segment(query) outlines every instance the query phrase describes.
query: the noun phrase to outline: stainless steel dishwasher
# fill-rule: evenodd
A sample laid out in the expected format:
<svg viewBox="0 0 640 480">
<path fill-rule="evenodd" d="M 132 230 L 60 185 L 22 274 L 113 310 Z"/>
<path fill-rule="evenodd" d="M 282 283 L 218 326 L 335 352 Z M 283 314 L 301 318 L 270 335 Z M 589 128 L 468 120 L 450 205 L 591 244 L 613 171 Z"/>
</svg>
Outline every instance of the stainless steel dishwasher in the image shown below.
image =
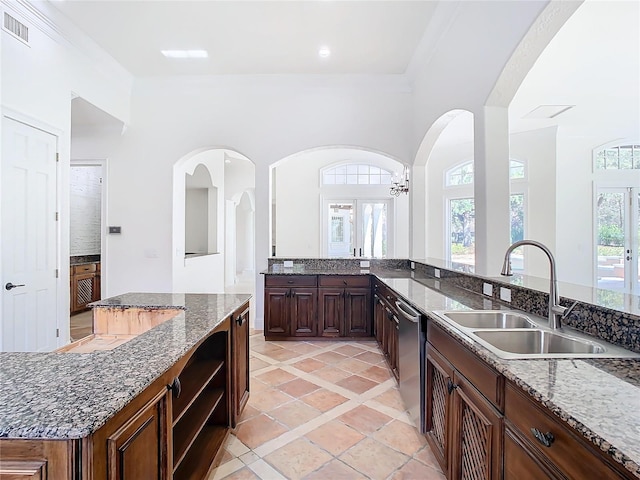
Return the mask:
<svg viewBox="0 0 640 480">
<path fill-rule="evenodd" d="M 398 367 L 399 373 L 399 390 L 409 414 L 415 425 L 422 434 L 425 430 L 424 419 L 425 406 L 424 401 L 424 391 L 425 383 L 422 366 L 425 360 L 425 334 L 421 328 L 422 322 L 421 314 L 401 300 L 397 300 L 395 304 L 399 315 L 399 363 Z"/>
</svg>

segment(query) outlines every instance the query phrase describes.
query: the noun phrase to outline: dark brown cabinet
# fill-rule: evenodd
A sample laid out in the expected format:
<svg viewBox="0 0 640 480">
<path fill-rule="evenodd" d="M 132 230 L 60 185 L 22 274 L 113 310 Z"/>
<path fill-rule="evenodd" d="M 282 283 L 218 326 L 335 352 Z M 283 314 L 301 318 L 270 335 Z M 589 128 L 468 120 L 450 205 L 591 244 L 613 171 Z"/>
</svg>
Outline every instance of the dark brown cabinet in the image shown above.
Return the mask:
<svg viewBox="0 0 640 480">
<path fill-rule="evenodd" d="M 337 276 L 293 275 L 266 275 L 265 280 L 265 336 L 267 340 L 302 337 L 327 337 L 331 338 L 352 337 L 369 337 L 372 333 L 371 296 L 369 275 L 341 275 Z"/>
<path fill-rule="evenodd" d="M 504 386 L 502 377 L 437 326 L 429 323 L 425 386 L 427 440 L 448 479 L 502 479 L 502 454 L 503 418 L 499 409 L 498 392 Z M 463 374 L 468 374 L 473 381 Z"/>
<path fill-rule="evenodd" d="M 101 287 L 100 282 L 100 262 L 86 264 L 76 265 L 70 266 L 70 314 L 77 313 L 86 310 L 89 303 L 100 300 L 101 296 L 100 291 Z"/>
<path fill-rule="evenodd" d="M 317 281 L 316 276 L 266 276 L 265 281 L 265 338 L 303 337 L 316 336 L 317 332 Z"/>
<path fill-rule="evenodd" d="M 575 479 L 589 478 L 610 479 L 631 478 L 628 472 L 604 458 L 598 450 L 583 440 L 569 427 L 562 424 L 516 385 L 508 383 L 505 390 L 505 408 L 506 428 L 504 462 L 506 479 L 515 479 L 526 478 L 522 473 L 522 464 L 527 465 L 532 471 L 545 473 L 546 478 L 562 479 L 566 478 Z"/>
<path fill-rule="evenodd" d="M 107 479 L 147 478 L 152 479 L 168 479 L 172 477 L 168 464 L 167 445 L 168 447 L 167 437 L 170 427 L 168 413 L 168 391 L 164 387 L 156 396 L 120 428 L 107 438 Z"/>
<path fill-rule="evenodd" d="M 374 316 L 375 336 L 390 369 L 397 380 L 399 379 L 399 319 L 396 311 L 395 302 L 397 298 L 393 292 L 381 283 L 377 282 L 374 285 Z"/>
<path fill-rule="evenodd" d="M 372 325 L 370 281 L 368 276 L 319 276 L 319 311 L 318 320 L 320 336 L 331 337 L 371 337 Z"/>
<path fill-rule="evenodd" d="M 234 359 L 232 376 L 233 384 L 232 388 L 233 394 L 233 405 L 231 426 L 235 428 L 242 412 L 249 398 L 249 386 L 250 382 L 249 375 L 249 309 L 247 304 L 247 308 L 232 316 L 231 332 L 232 340 L 232 350 Z"/>
</svg>

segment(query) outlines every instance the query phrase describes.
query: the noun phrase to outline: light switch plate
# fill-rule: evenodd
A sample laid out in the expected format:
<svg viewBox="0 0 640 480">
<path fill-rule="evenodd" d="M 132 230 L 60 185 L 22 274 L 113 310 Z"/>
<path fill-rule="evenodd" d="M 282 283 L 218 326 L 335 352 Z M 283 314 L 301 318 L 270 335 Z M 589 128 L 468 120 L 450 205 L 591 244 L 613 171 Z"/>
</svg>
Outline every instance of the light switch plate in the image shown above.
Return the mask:
<svg viewBox="0 0 640 480">
<path fill-rule="evenodd" d="M 369 268 L 370 266 L 370 261 L 360 261 L 360 267 L 363 268 Z"/>
<path fill-rule="evenodd" d="M 440 288 L 440 283 L 439 281 L 435 281 L 434 283 L 435 289 L 439 290 Z"/>
<path fill-rule="evenodd" d="M 484 282 L 483 285 L 483 294 L 488 296 L 492 296 L 493 291 L 493 287 L 491 284 Z"/>
<path fill-rule="evenodd" d="M 283 267 L 286 268 L 293 268 L 293 261 L 283 261 Z"/>
<path fill-rule="evenodd" d="M 434 270 L 434 275 L 436 278 L 440 278 L 440 269 L 436 268 Z"/>
<path fill-rule="evenodd" d="M 500 290 L 500 299 L 506 302 L 511 302 L 511 290 L 507 288 L 501 287 Z"/>
<path fill-rule="evenodd" d="M 410 262 L 410 267 L 413 271 L 415 268 L 415 262 Z"/>
</svg>

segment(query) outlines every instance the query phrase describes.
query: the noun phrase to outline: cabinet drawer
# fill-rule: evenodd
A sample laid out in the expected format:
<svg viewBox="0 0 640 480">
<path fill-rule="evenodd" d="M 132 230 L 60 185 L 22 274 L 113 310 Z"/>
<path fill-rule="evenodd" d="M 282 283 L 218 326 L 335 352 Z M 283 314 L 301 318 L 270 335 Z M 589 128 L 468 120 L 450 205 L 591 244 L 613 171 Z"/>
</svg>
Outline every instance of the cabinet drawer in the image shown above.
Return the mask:
<svg viewBox="0 0 640 480">
<path fill-rule="evenodd" d="M 91 273 L 96 272 L 96 265 L 97 264 L 93 263 L 92 264 L 88 264 L 76 265 L 73 266 L 73 273 L 76 274 Z"/>
<path fill-rule="evenodd" d="M 613 468 L 608 465 L 598 451 L 582 442 L 571 429 L 561 424 L 559 419 L 552 416 L 544 410 L 516 386 L 508 382 L 505 394 L 505 416 L 509 422 L 515 426 L 520 435 L 530 444 L 529 448 L 548 460 L 570 478 L 593 478 L 604 479 L 623 478 Z M 536 429 L 543 434 L 552 433 L 553 440 L 548 448 L 535 438 L 531 428 Z"/>
<path fill-rule="evenodd" d="M 457 370 L 461 373 L 501 412 L 503 411 L 504 401 L 504 377 L 481 360 L 473 353 L 448 334 L 440 327 L 436 325 L 433 321 L 428 321 L 428 326 L 427 339 L 442 355 L 450 361 Z"/>
<path fill-rule="evenodd" d="M 308 286 L 312 287 L 317 286 L 317 275 L 265 275 L 265 286 L 270 287 L 272 286 L 277 287 L 287 287 Z"/>
<path fill-rule="evenodd" d="M 370 283 L 369 275 L 345 275 L 333 276 L 319 275 L 319 285 L 322 287 L 369 287 Z"/>
</svg>

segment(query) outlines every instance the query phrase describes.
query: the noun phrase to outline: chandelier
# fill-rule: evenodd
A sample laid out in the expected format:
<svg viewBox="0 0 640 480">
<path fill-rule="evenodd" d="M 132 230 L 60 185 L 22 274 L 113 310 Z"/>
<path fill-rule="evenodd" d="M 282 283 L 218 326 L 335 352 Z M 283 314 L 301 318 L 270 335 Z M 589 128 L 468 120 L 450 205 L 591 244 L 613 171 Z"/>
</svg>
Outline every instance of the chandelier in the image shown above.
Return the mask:
<svg viewBox="0 0 640 480">
<path fill-rule="evenodd" d="M 402 193 L 408 194 L 409 190 L 409 176 L 408 167 L 405 165 L 403 169 L 403 173 L 401 178 L 396 177 L 395 174 L 390 189 L 390 195 L 397 197 Z"/>
</svg>

